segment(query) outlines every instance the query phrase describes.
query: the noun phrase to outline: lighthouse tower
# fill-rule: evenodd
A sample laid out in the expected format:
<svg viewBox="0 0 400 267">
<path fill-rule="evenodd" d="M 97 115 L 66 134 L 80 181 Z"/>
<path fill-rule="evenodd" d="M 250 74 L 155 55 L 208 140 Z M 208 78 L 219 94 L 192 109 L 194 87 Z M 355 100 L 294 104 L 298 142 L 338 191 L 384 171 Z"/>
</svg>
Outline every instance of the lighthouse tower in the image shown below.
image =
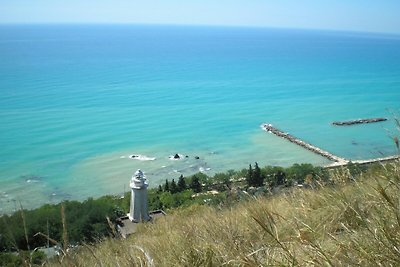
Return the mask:
<svg viewBox="0 0 400 267">
<path fill-rule="evenodd" d="M 143 172 L 139 168 L 132 177 L 130 183 L 131 191 L 131 195 L 130 212 L 128 215 L 129 219 L 133 222 L 137 222 L 148 221 L 151 219 L 149 215 L 148 208 L 148 195 L 147 191 L 148 183 L 146 178 Z"/>
</svg>

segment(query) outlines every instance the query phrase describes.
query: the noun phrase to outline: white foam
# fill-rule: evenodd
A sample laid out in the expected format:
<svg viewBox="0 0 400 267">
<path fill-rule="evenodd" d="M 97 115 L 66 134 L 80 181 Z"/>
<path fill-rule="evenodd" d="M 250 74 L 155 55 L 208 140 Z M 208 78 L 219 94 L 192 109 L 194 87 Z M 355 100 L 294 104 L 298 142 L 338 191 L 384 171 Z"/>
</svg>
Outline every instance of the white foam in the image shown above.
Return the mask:
<svg viewBox="0 0 400 267">
<path fill-rule="evenodd" d="M 121 159 L 126 158 L 126 156 L 120 156 Z"/>
<path fill-rule="evenodd" d="M 199 168 L 199 172 L 203 173 L 207 171 L 211 170 L 211 168 L 207 167 L 208 168 L 200 167 Z"/>
<path fill-rule="evenodd" d="M 27 179 L 26 182 L 29 183 L 34 183 L 39 182 L 39 180 L 33 179 Z"/>
<path fill-rule="evenodd" d="M 152 161 L 156 159 L 155 157 L 150 157 L 143 155 L 130 155 L 129 158 L 132 159 L 138 160 L 141 161 Z"/>
</svg>

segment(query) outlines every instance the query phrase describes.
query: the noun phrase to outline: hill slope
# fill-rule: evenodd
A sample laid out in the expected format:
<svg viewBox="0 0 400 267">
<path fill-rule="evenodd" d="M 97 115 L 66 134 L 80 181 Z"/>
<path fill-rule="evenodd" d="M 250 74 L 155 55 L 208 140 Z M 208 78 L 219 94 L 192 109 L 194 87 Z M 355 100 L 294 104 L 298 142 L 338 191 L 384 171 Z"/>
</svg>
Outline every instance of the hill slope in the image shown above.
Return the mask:
<svg viewBox="0 0 400 267">
<path fill-rule="evenodd" d="M 316 185 L 316 189 L 295 188 L 268 198 L 251 198 L 229 208 L 220 209 L 207 206 L 192 206 L 188 208 L 176 210 L 171 214 L 155 223 L 141 225 L 138 233 L 125 240 L 108 239 L 95 246 L 87 246 L 57 262 L 48 263 L 52 266 L 130 266 L 134 265 L 151 266 L 272 266 L 400 266 L 400 164 L 397 162 L 365 175 L 354 180 L 345 170 L 339 171 L 332 175 L 330 185 Z"/>
</svg>

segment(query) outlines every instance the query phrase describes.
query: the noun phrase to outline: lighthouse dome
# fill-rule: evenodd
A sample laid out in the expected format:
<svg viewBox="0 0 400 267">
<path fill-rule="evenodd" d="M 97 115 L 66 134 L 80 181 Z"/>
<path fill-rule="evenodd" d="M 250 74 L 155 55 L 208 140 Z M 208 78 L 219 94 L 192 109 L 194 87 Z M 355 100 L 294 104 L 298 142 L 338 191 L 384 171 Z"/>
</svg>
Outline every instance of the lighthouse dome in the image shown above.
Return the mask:
<svg viewBox="0 0 400 267">
<path fill-rule="evenodd" d="M 136 178 L 143 179 L 144 178 L 144 174 L 139 168 L 135 173 L 134 175 Z"/>
<path fill-rule="evenodd" d="M 143 172 L 139 169 L 138 169 L 132 177 L 131 179 L 130 186 L 132 188 L 138 189 L 147 188 L 148 184 L 147 180 Z"/>
</svg>

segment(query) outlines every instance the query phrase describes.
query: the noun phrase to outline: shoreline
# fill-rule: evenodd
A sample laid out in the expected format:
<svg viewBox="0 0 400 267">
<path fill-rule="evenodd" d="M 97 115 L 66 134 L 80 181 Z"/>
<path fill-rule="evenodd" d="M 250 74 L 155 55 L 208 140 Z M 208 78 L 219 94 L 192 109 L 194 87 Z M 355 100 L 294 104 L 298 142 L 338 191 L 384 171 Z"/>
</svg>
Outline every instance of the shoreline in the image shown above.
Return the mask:
<svg viewBox="0 0 400 267">
<path fill-rule="evenodd" d="M 64 201 L 76 201 L 81 203 L 91 198 L 96 199 L 103 197 L 108 197 L 119 198 L 129 192 L 129 189 L 121 193 L 122 192 L 117 193 L 113 192 L 107 192 L 96 194 L 92 194 L 82 198 L 68 198 L 54 201 L 50 201 L 45 203 L 41 203 L 29 207 L 22 205 L 24 210 L 34 210 L 42 207 L 46 205 L 57 205 Z M 346 163 L 342 162 L 337 162 L 323 166 L 319 166 L 325 169 L 330 169 L 334 168 L 345 167 L 349 164 L 368 165 L 377 163 L 384 164 L 384 163 L 399 162 L 400 160 L 400 155 L 390 156 L 381 158 L 377 158 L 364 160 L 347 161 Z M 5 209 L 0 211 L 0 216 L 13 214 L 19 210 L 18 200 L 11 200 L 7 202 L 13 202 L 14 208 Z M 149 189 L 156 189 L 158 185 L 154 184 Z M 245 168 L 240 170 L 235 168 L 234 172 L 239 172 L 246 169 Z M 214 176 L 209 174 L 204 174 L 208 177 L 212 178 Z M 294 165 L 283 167 L 284 168 L 289 168 Z M 229 173 L 228 169 L 222 173 Z M 275 165 L 266 165 L 262 168 Z M 315 167 L 318 167 L 318 165 L 314 165 L 310 164 Z M 184 176 L 185 177 L 189 177 L 192 175 Z M 304 164 L 309 164 L 308 162 Z"/>
<path fill-rule="evenodd" d="M 81 198 L 62 199 L 62 200 L 43 203 L 29 207 L 22 205 L 23 210 L 35 210 L 40 208 L 46 205 L 58 205 L 65 201 L 76 201 L 82 203 L 92 198 L 96 200 L 103 197 L 110 197 L 116 199 L 123 198 L 124 194 L 129 193 L 129 186 L 127 191 L 126 189 L 123 193 L 106 192 L 99 194 L 94 194 Z M 363 165 L 378 164 L 378 162 L 382 166 L 386 163 L 400 162 L 400 155 L 396 155 L 392 156 L 365 160 L 348 161 L 345 165 L 337 162 L 329 165 L 324 166 L 312 165 L 314 167 L 320 167 L 324 169 L 330 169 L 344 167 L 349 164 Z M 19 201 L 14 199 L 13 202 L 14 208 L 6 209 L 0 211 L 0 217 L 6 215 L 11 215 L 20 210 Z M 242 169 L 236 169 L 232 171 L 239 173 L 248 169 L 244 168 Z M 153 184 L 149 189 L 156 190 L 157 186 Z M 204 174 L 209 178 L 213 178 L 215 174 L 211 175 Z M 274 165 L 266 165 L 261 168 L 270 167 L 274 167 Z M 293 165 L 286 167 L 281 168 L 287 169 L 291 168 Z M 225 174 L 229 173 L 229 170 L 222 172 Z M 183 177 L 189 177 L 193 175 L 197 175 L 197 173 L 191 175 Z M 309 162 L 304 164 L 310 164 Z M 276 167 L 281 167 L 280 165 Z"/>
<path fill-rule="evenodd" d="M 47 204 L 53 204 L 65 200 L 83 200 L 90 197 L 97 197 L 108 194 L 120 195 L 127 183 L 127 177 L 131 176 L 132 170 L 139 168 L 145 170 L 152 179 L 152 187 L 156 187 L 167 178 L 177 178 L 181 173 L 185 176 L 199 172 L 200 166 L 207 175 L 213 175 L 219 172 L 224 172 L 230 169 L 238 169 L 245 168 L 250 163 L 256 161 L 262 166 L 277 166 L 288 167 L 296 163 L 310 163 L 315 166 L 328 167 L 342 166 L 346 163 L 331 163 L 326 159 L 287 143 L 285 139 L 277 139 L 273 137 L 266 138 L 264 133 L 254 128 L 254 132 L 251 136 L 252 148 L 248 150 L 242 148 L 228 149 L 224 147 L 217 147 L 193 150 L 181 148 L 174 151 L 169 148 L 149 147 L 138 149 L 120 150 L 87 158 L 72 167 L 66 175 L 69 179 L 46 174 L 37 182 L 19 178 L 9 186 L 5 183 L 0 194 L 0 206 L 7 212 L 15 209 L 14 201 L 25 200 L 24 195 L 29 194 L 35 196 L 28 202 L 22 202 L 23 206 L 30 209 Z M 173 160 L 169 158 L 175 151 L 189 155 L 189 158 L 182 158 L 182 160 Z M 144 155 L 157 159 L 145 161 L 129 158 L 130 155 Z M 247 143 L 244 141 L 239 144 L 246 148 Z M 200 156 L 200 160 L 194 159 L 196 155 Z M 364 158 L 359 161 L 363 162 L 369 160 Z M 89 184 L 96 184 L 96 187 L 90 187 Z"/>
</svg>

